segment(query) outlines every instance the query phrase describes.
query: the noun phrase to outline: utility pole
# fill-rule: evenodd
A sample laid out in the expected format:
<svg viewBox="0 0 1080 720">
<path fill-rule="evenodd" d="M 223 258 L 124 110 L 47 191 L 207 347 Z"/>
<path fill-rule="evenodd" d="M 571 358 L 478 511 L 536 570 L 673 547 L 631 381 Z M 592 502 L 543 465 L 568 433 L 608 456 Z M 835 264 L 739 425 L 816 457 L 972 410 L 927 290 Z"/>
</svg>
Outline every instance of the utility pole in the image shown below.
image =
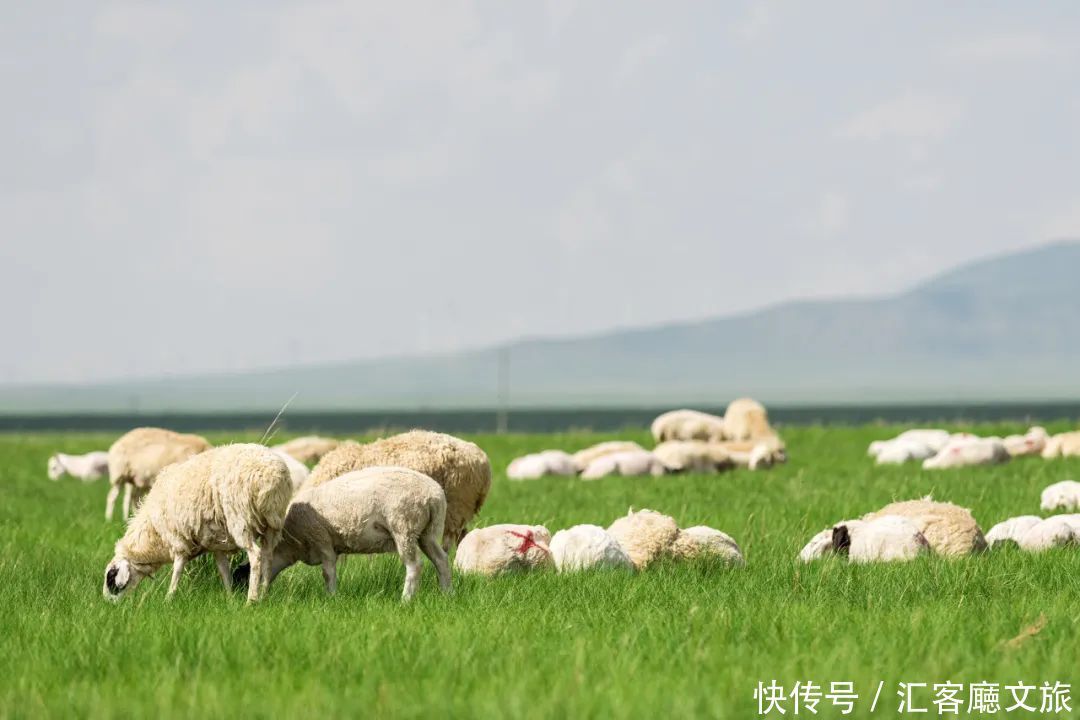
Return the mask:
<svg viewBox="0 0 1080 720">
<path fill-rule="evenodd" d="M 508 416 L 510 369 L 510 353 L 508 345 L 498 349 L 497 362 L 497 401 L 496 434 L 505 434 L 508 430 Z"/>
</svg>

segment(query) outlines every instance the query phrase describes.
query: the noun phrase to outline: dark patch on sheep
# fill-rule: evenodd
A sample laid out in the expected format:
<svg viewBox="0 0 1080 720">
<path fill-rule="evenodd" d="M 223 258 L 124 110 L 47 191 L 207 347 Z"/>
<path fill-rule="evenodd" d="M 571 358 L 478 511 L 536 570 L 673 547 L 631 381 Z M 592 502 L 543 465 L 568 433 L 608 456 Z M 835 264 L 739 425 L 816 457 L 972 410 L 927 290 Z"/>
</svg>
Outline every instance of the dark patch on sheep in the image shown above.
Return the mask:
<svg viewBox="0 0 1080 720">
<path fill-rule="evenodd" d="M 117 566 L 111 566 L 108 570 L 106 576 L 106 586 L 110 593 L 115 595 L 120 593 L 124 587 L 117 584 L 116 579 L 119 569 Z"/>
<path fill-rule="evenodd" d="M 844 555 L 848 554 L 851 543 L 850 533 L 846 525 L 841 525 L 833 528 L 832 533 L 832 546 L 834 551 Z"/>
<path fill-rule="evenodd" d="M 250 563 L 245 563 L 240 565 L 234 570 L 232 575 L 234 587 L 245 587 L 248 585 L 250 574 Z"/>
</svg>

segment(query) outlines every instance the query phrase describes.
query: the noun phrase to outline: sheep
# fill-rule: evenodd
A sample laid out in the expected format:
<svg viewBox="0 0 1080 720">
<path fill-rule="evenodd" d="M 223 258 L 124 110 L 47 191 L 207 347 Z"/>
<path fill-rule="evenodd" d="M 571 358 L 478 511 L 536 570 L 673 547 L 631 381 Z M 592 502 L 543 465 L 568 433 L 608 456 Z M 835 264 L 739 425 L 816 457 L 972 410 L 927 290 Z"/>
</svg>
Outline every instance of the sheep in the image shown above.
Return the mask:
<svg viewBox="0 0 1080 720">
<path fill-rule="evenodd" d="M 352 441 L 346 441 L 325 455 L 311 472 L 307 484 L 317 485 L 351 471 L 373 466 L 401 466 L 428 475 L 443 487 L 447 501 L 443 546 L 447 550 L 464 536 L 467 525 L 483 505 L 491 485 L 491 467 L 487 456 L 477 445 L 449 435 L 421 430 L 414 430 L 363 445 Z"/>
<path fill-rule="evenodd" d="M 1059 457 L 1080 456 L 1080 431 L 1073 431 L 1054 435 L 1047 440 L 1041 454 L 1043 458 L 1049 459 Z"/>
<path fill-rule="evenodd" d="M 110 487 L 106 502 L 105 520 L 112 520 L 116 500 L 122 484 L 124 488 L 123 513 L 124 518 L 129 517 L 133 501 L 137 503 L 153 484 L 158 474 L 167 466 L 185 460 L 210 448 L 210 443 L 200 436 L 175 432 L 160 428 L 144 427 L 129 431 L 112 444 L 108 452 Z"/>
<path fill-rule="evenodd" d="M 868 449 L 868 455 L 876 457 L 893 443 L 908 444 L 928 448 L 929 452 L 927 458 L 940 451 L 948 442 L 952 436 L 948 431 L 937 429 L 926 429 L 918 428 L 905 431 L 889 440 L 871 442 Z"/>
<path fill-rule="evenodd" d="M 992 548 L 1001 543 L 1011 541 L 1018 544 L 1020 537 L 1037 524 L 1044 520 L 1040 516 L 1026 515 L 1007 519 L 994 525 L 985 535 L 988 546 Z"/>
<path fill-rule="evenodd" d="M 925 460 L 921 466 L 925 469 L 938 469 L 979 465 L 997 464 L 1006 462 L 1011 458 L 1001 439 L 995 438 L 973 438 L 965 437 L 952 439 L 942 450 L 932 457 Z"/>
<path fill-rule="evenodd" d="M 665 474 L 666 469 L 663 463 L 649 451 L 638 450 L 621 452 L 603 456 L 591 462 L 581 474 L 582 480 L 592 480 L 613 475 L 628 476 L 641 476 L 646 475 L 659 476 Z"/>
<path fill-rule="evenodd" d="M 108 473 L 108 451 L 97 451 L 81 455 L 71 455 L 60 453 L 55 454 L 50 457 L 47 464 L 47 473 L 50 480 L 56 481 L 65 475 L 80 479 L 84 482 L 92 482 L 102 477 Z"/>
<path fill-rule="evenodd" d="M 722 468 L 731 468 L 734 464 L 728 452 L 718 443 L 695 440 L 671 440 L 659 443 L 652 452 L 670 472 L 712 473 Z"/>
<path fill-rule="evenodd" d="M 550 475 L 561 476 L 569 476 L 576 475 L 578 471 L 570 454 L 559 450 L 546 450 L 541 452 L 530 454 L 516 458 L 508 465 L 507 474 L 508 479 L 517 480 L 535 479 Z"/>
<path fill-rule="evenodd" d="M 288 469 L 280 458 L 265 446 L 252 444 L 233 444 L 209 450 L 163 469 L 121 539 L 116 543 L 114 557 L 106 567 L 103 595 L 110 600 L 117 601 L 162 565 L 172 561 L 172 575 L 167 596 L 176 592 L 182 571 L 187 562 L 207 552 L 214 555 L 223 584 L 229 591 L 232 583 L 228 554 L 239 549 L 246 550 L 257 581 L 249 584 L 248 602 L 256 602 L 269 581 L 270 562 L 282 531 L 292 490 Z"/>
<path fill-rule="evenodd" d="M 1042 520 L 1017 537 L 1017 543 L 1022 550 L 1029 552 L 1041 552 L 1056 547 L 1080 544 L 1080 515 L 1074 514 L 1067 514 L 1054 516 Z"/>
<path fill-rule="evenodd" d="M 749 441 L 727 441 L 716 443 L 711 443 L 712 450 L 718 457 L 723 456 L 734 466 L 748 468 L 752 470 L 762 469 L 778 463 L 783 463 L 787 461 L 786 446 L 778 436 L 772 435 Z"/>
<path fill-rule="evenodd" d="M 277 447 L 270 448 L 276 455 L 282 459 L 289 471 L 292 485 L 294 492 L 298 491 L 304 484 L 310 475 L 310 471 L 306 465 L 293 456 Z"/>
<path fill-rule="evenodd" d="M 934 456 L 937 451 L 930 445 L 917 440 L 895 439 L 880 446 L 876 455 L 876 464 L 880 465 L 891 464 L 903 464 L 911 460 L 925 460 Z"/>
<path fill-rule="evenodd" d="M 1044 428 L 1036 426 L 1029 429 L 1025 435 L 1011 435 L 1004 438 L 1003 443 L 1009 455 L 1013 457 L 1031 455 L 1040 455 L 1044 449 L 1049 436 Z"/>
<path fill-rule="evenodd" d="M 1041 509 L 1046 512 L 1051 512 L 1059 510 L 1074 511 L 1080 508 L 1080 482 L 1065 480 L 1048 486 L 1041 492 Z"/>
<path fill-rule="evenodd" d="M 629 441 L 605 441 L 576 452 L 572 456 L 575 467 L 578 472 L 584 471 L 590 463 L 602 456 L 620 452 L 645 450 L 642 446 L 635 442 Z"/>
<path fill-rule="evenodd" d="M 655 441 L 659 443 L 672 440 L 698 440 L 715 442 L 725 440 L 724 420 L 720 417 L 695 410 L 684 409 L 666 412 L 654 419 L 650 428 Z"/>
<path fill-rule="evenodd" d="M 732 565 L 744 565 L 745 561 L 741 550 L 735 540 L 725 533 L 707 526 L 695 526 L 687 529 L 680 529 L 674 541 L 668 551 L 669 555 L 678 560 L 694 559 L 704 557 L 714 557 L 719 558 Z"/>
<path fill-rule="evenodd" d="M 930 543 L 914 522 L 907 518 L 895 515 L 883 515 L 867 520 L 845 520 L 819 533 L 800 551 L 800 559 L 804 562 L 810 562 L 832 552 L 846 556 L 850 562 L 858 564 L 874 562 L 908 561 L 931 551 Z"/>
<path fill-rule="evenodd" d="M 559 572 L 568 572 L 599 568 L 633 569 L 633 564 L 625 551 L 607 531 L 596 525 L 582 524 L 556 532 L 550 543 L 550 549 L 556 567 Z"/>
<path fill-rule="evenodd" d="M 943 556 L 957 556 L 985 550 L 987 546 L 983 533 L 969 510 L 950 503 L 936 502 L 929 496 L 922 499 L 892 503 L 877 511 L 864 516 L 862 520 L 869 520 L 888 515 L 896 515 L 910 519 L 924 536 L 936 553 Z"/>
<path fill-rule="evenodd" d="M 441 591 L 451 591 L 451 574 L 447 555 L 441 546 L 447 504 L 443 488 L 427 475 L 402 467 L 370 467 L 347 473 L 319 485 L 305 487 L 293 497 L 285 518 L 283 538 L 275 550 L 269 573 L 271 583 L 280 572 L 298 562 L 321 566 L 328 594 L 337 593 L 337 558 L 343 554 L 372 554 L 397 552 L 407 571 L 401 600 L 408 602 L 417 590 L 422 572 L 421 551 L 436 568 Z M 249 570 L 243 565 L 234 573 L 234 580 L 242 582 Z"/>
<path fill-rule="evenodd" d="M 607 532 L 617 541 L 627 554 L 637 570 L 644 568 L 668 552 L 678 536 L 679 529 L 674 519 L 669 516 L 647 509 L 635 512 L 631 508 L 627 515 L 616 520 L 607 528 Z"/>
<path fill-rule="evenodd" d="M 544 526 L 533 526 L 513 524 L 499 524 L 473 530 L 464 537 L 458 546 L 453 565 L 462 572 L 493 576 L 516 571 L 526 571 L 543 568 L 553 564 L 552 553 L 550 548 L 551 534 Z"/>
<path fill-rule="evenodd" d="M 771 436 L 776 434 L 769 424 L 767 414 L 763 405 L 755 400 L 748 398 L 741 398 L 732 401 L 728 406 L 723 417 L 723 425 L 725 438 L 729 440 L 755 440 Z"/>
<path fill-rule="evenodd" d="M 341 441 L 336 439 L 317 436 L 302 436 L 274 446 L 273 448 L 287 454 L 304 464 L 311 464 L 319 462 L 324 456 L 339 445 Z"/>
</svg>

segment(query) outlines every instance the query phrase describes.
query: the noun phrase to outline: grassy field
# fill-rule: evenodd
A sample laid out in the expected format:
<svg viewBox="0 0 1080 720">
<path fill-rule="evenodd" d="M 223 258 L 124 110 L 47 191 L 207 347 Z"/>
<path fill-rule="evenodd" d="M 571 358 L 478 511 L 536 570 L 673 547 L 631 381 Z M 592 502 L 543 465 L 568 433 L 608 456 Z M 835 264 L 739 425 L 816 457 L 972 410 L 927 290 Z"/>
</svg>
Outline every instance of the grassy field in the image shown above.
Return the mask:
<svg viewBox="0 0 1080 720">
<path fill-rule="evenodd" d="M 166 602 L 167 568 L 116 607 L 101 597 L 102 573 L 123 525 L 102 521 L 106 483 L 48 482 L 45 461 L 52 451 L 80 452 L 107 447 L 112 437 L 79 435 L 0 436 L 0 711 L 3 717 L 482 717 L 754 717 L 757 682 L 852 681 L 859 696 L 853 717 L 866 717 L 879 680 L 886 682 L 876 716 L 896 715 L 898 682 L 1080 682 L 1080 551 L 1054 551 L 1037 557 L 1008 550 L 954 561 L 931 558 L 900 565 L 854 567 L 832 560 L 802 567 L 795 555 L 810 536 L 834 521 L 868 512 L 890 501 L 932 494 L 972 508 L 984 529 L 1009 516 L 1038 512 L 1039 491 L 1048 483 L 1080 475 L 1080 461 L 1023 459 L 1001 467 L 927 472 L 915 466 L 876 469 L 865 455 L 867 442 L 896 433 L 896 427 L 853 429 L 788 428 L 789 464 L 766 472 L 641 479 L 506 481 L 504 470 L 512 456 L 549 447 L 577 449 L 612 435 L 472 437 L 489 453 L 497 478 L 478 522 L 542 523 L 554 530 L 582 522 L 606 525 L 630 507 L 664 510 L 685 526 L 705 523 L 734 535 L 747 555 L 748 566 L 732 571 L 712 564 L 660 565 L 635 576 L 617 573 L 539 574 L 484 580 L 455 575 L 455 595 L 440 596 L 430 564 L 414 604 L 398 603 L 404 572 L 396 558 L 354 559 L 343 565 L 338 596 L 325 596 L 319 569 L 299 565 L 280 576 L 263 604 L 247 608 L 240 593 L 226 597 L 209 562 L 190 565 L 174 601 Z M 1046 626 L 1023 642 L 1006 643 L 1043 617 Z M 839 717 L 839 710 L 824 702 L 817 717 Z M 1020 427 L 978 426 L 976 432 L 1015 431 Z M 921 700 L 934 711 L 928 690 Z"/>
</svg>

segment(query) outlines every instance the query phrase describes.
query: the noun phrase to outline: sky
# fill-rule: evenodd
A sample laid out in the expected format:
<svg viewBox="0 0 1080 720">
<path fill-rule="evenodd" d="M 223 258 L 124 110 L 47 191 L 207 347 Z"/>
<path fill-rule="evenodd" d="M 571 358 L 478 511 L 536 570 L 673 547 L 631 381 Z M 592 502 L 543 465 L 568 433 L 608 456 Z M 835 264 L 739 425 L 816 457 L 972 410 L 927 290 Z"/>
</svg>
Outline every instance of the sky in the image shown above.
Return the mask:
<svg viewBox="0 0 1080 720">
<path fill-rule="evenodd" d="M 793 298 L 891 293 L 965 260 L 1080 235 L 1080 10 L 1074 2 L 775 2 L 687 3 L 546 1 L 513 3 L 435 0 L 431 2 L 21 3 L 7 7 L 0 34 L 0 302 L 5 310 L 0 383 L 78 382 L 454 351 L 525 336 L 560 335 L 729 314 Z"/>
</svg>

